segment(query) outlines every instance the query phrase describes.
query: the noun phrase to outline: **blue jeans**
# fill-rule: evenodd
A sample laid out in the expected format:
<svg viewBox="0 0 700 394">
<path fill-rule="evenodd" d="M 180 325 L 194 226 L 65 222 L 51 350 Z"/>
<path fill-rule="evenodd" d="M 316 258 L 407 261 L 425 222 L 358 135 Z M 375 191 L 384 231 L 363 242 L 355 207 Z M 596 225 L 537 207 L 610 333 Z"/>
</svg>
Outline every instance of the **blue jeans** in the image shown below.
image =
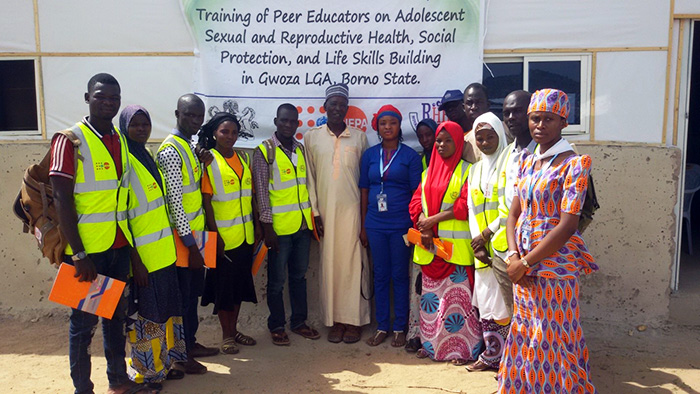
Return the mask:
<svg viewBox="0 0 700 394">
<path fill-rule="evenodd" d="M 89 349 L 99 318 L 98 316 L 78 310 L 73 309 L 70 317 L 69 340 L 69 350 L 70 372 L 75 389 L 75 393 L 92 393 L 94 386 L 90 378 L 91 372 L 91 362 Z M 125 336 L 126 298 L 123 294 L 111 320 L 102 318 L 103 343 L 105 357 L 107 361 L 107 375 L 110 387 L 118 386 L 129 381 L 126 371 L 125 353 Z M 123 281 L 127 280 L 130 268 L 129 251 L 127 246 L 117 249 L 111 249 L 104 252 L 89 255 L 98 273 L 107 276 Z M 66 262 L 71 263 L 70 258 L 66 258 Z"/>
<path fill-rule="evenodd" d="M 390 331 L 390 282 L 393 286 L 394 318 L 393 332 L 402 332 L 407 329 L 409 305 L 409 282 L 410 248 L 405 245 L 403 237 L 407 230 L 397 230 L 389 229 L 385 230 L 371 229 L 365 229 L 370 246 L 373 264 L 374 282 L 375 311 L 378 324 L 377 330 Z"/>
<path fill-rule="evenodd" d="M 304 325 L 307 318 L 307 292 L 305 276 L 308 268 L 310 241 L 310 230 L 301 230 L 293 234 L 284 236 L 278 236 L 278 248 L 269 251 L 267 269 L 268 274 L 267 297 L 267 302 L 270 312 L 268 320 L 268 327 L 271 332 L 284 330 L 286 319 L 283 296 L 283 289 L 288 269 L 289 277 L 289 293 L 292 312 L 290 322 L 290 328 L 294 329 Z"/>
<path fill-rule="evenodd" d="M 198 329 L 199 323 L 197 310 L 199 301 L 199 297 L 202 293 L 204 285 L 204 273 L 205 269 L 197 270 L 190 270 L 189 268 L 177 267 L 177 273 L 180 291 L 182 298 L 183 325 L 186 349 L 188 353 L 194 346 L 196 342 L 196 333 Z"/>
</svg>

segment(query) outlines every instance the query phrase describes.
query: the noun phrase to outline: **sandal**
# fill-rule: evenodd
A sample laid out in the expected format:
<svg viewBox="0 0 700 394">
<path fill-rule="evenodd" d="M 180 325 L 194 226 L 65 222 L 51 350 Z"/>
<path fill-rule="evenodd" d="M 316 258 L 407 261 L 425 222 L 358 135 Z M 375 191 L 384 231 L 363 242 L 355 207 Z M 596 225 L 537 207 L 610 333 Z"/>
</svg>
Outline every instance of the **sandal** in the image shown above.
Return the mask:
<svg viewBox="0 0 700 394">
<path fill-rule="evenodd" d="M 220 347 L 221 352 L 225 354 L 236 354 L 240 351 L 236 345 L 236 339 L 233 337 L 229 337 L 225 339 L 224 340 Z"/>
<path fill-rule="evenodd" d="M 279 330 L 281 331 L 277 331 L 271 332 L 271 336 L 273 344 L 279 346 L 287 346 L 291 343 L 288 336 L 284 330 Z"/>
<path fill-rule="evenodd" d="M 406 336 L 405 332 L 401 331 L 399 332 L 394 332 L 393 335 L 393 339 L 391 343 L 392 348 L 393 347 L 402 347 L 406 345 Z"/>
<path fill-rule="evenodd" d="M 416 356 L 418 359 L 422 359 L 430 357 L 430 356 L 429 352 L 422 348 L 416 352 Z"/>
<path fill-rule="evenodd" d="M 386 339 L 388 335 L 387 331 L 381 330 L 377 330 L 374 335 L 367 339 L 366 342 L 369 346 L 377 346 L 382 343 Z"/>
<path fill-rule="evenodd" d="M 301 336 L 307 339 L 310 339 L 314 340 L 320 338 L 320 333 L 316 330 L 312 328 L 305 324 L 302 324 L 302 325 L 296 328 L 291 330 L 292 332 Z"/>
<path fill-rule="evenodd" d="M 172 368 L 168 373 L 166 376 L 166 380 L 178 380 L 183 379 L 185 375 L 184 371 L 178 369 Z"/>
<path fill-rule="evenodd" d="M 163 390 L 163 386 L 162 383 L 148 383 L 147 382 L 145 391 L 149 393 L 150 394 L 158 394 Z"/>
<path fill-rule="evenodd" d="M 238 331 L 234 337 L 236 343 L 247 346 L 253 346 L 257 343 L 255 339 L 249 336 L 245 335 Z"/>
<path fill-rule="evenodd" d="M 414 353 L 418 351 L 422 346 L 420 340 L 420 338 L 416 337 L 407 341 L 406 345 L 405 346 L 405 350 L 410 353 Z"/>
<path fill-rule="evenodd" d="M 346 329 L 345 325 L 340 323 L 335 323 L 331 328 L 328 334 L 328 341 L 332 343 L 339 343 L 343 341 L 343 337 Z"/>
<path fill-rule="evenodd" d="M 468 364 L 469 364 L 470 361 L 465 359 L 458 358 L 450 361 L 451 364 L 455 366 L 464 366 Z"/>
<path fill-rule="evenodd" d="M 345 332 L 343 336 L 343 342 L 347 344 L 350 344 L 358 342 L 361 338 L 361 332 L 362 328 L 358 326 L 351 325 L 347 325 Z"/>
</svg>

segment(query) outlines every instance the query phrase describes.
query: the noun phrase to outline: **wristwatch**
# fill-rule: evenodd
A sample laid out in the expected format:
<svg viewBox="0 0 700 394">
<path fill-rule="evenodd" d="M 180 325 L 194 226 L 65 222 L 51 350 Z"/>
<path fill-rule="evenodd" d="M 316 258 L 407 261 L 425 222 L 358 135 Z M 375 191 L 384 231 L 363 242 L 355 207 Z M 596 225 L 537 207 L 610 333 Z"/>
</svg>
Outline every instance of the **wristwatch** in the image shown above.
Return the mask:
<svg viewBox="0 0 700 394">
<path fill-rule="evenodd" d="M 75 262 L 85 259 L 87 256 L 87 255 L 85 251 L 81 251 L 79 252 L 74 254 L 71 258 L 72 261 Z"/>
</svg>

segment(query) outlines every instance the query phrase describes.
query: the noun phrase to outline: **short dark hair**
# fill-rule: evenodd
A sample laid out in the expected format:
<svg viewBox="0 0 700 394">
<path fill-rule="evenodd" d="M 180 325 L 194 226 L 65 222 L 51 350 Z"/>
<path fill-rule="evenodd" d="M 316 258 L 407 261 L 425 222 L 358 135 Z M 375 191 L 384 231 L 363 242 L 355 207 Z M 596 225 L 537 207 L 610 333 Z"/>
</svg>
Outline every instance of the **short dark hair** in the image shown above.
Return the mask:
<svg viewBox="0 0 700 394">
<path fill-rule="evenodd" d="M 90 78 L 87 84 L 87 91 L 90 92 L 98 82 L 99 83 L 111 85 L 115 85 L 119 87 L 119 84 L 115 77 L 110 74 L 106 73 L 99 73 Z"/>
<path fill-rule="evenodd" d="M 283 110 L 288 110 L 296 112 L 298 112 L 297 107 L 290 103 L 282 103 L 277 109 L 276 116 L 279 117 L 280 112 Z"/>
<path fill-rule="evenodd" d="M 481 90 L 488 102 L 488 90 L 483 84 L 476 82 L 470 84 L 466 87 L 464 91 L 466 97 L 466 92 L 471 89 L 477 90 Z"/>
</svg>

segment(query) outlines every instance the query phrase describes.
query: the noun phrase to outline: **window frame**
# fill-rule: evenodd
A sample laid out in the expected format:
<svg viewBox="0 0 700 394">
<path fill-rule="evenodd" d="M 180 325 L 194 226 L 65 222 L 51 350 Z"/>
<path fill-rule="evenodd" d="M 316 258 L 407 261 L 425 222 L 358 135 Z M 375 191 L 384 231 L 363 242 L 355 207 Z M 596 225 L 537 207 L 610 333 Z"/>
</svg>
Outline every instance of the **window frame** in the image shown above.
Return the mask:
<svg viewBox="0 0 700 394">
<path fill-rule="evenodd" d="M 585 135 L 590 133 L 590 126 L 591 122 L 590 111 L 592 86 L 591 79 L 592 53 L 561 53 L 553 54 L 532 52 L 524 54 L 489 54 L 484 56 L 483 62 L 487 65 L 490 63 L 514 63 L 519 62 L 523 63 L 523 84 L 521 88 L 528 91 L 529 77 L 529 62 L 580 61 L 580 89 L 581 93 L 580 102 L 580 124 L 573 124 L 568 126 L 563 130 L 563 134 L 568 135 Z"/>
<path fill-rule="evenodd" d="M 24 56 L 20 56 L 16 57 L 4 57 L 0 58 L 0 62 L 7 61 L 26 60 L 30 60 L 33 62 L 34 70 L 34 83 L 36 106 L 37 130 L 0 130 L 0 140 L 9 140 L 16 139 L 19 137 L 31 139 L 42 138 L 43 136 L 41 128 L 42 127 L 41 118 L 41 102 L 39 80 L 39 75 L 40 71 L 38 57 Z"/>
</svg>

